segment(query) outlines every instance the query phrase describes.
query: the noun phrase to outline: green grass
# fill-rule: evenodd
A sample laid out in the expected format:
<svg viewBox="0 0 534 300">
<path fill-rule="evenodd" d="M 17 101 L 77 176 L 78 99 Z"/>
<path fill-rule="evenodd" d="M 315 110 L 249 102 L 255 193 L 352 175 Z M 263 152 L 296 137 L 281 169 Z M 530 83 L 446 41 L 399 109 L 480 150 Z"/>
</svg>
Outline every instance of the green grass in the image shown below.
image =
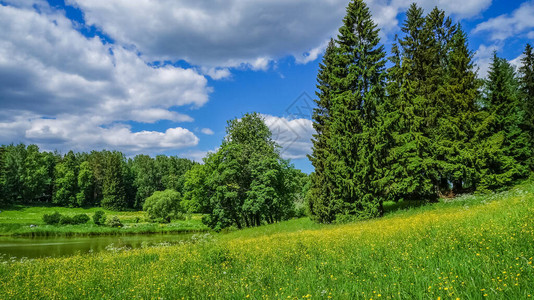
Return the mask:
<svg viewBox="0 0 534 300">
<path fill-rule="evenodd" d="M 200 215 L 194 215 L 188 220 L 180 220 L 174 221 L 169 224 L 160 224 L 147 222 L 147 217 L 145 212 L 141 211 L 130 211 L 120 212 L 104 210 L 107 217 L 117 216 L 125 226 L 122 228 L 113 228 L 105 226 L 98 226 L 93 223 L 91 219 L 87 224 L 58 226 L 52 225 L 46 225 L 42 220 L 42 216 L 57 211 L 64 215 L 72 216 L 82 213 L 92 217 L 97 210 L 102 210 L 99 208 L 71 208 L 47 206 L 26 206 L 18 205 L 0 209 L 0 236 L 71 236 L 104 235 L 131 234 L 164 233 L 173 233 L 203 231 L 208 229 L 202 224 Z M 29 225 L 37 225 L 33 229 Z"/>
<path fill-rule="evenodd" d="M 534 295 L 534 184 L 523 184 L 507 192 L 475 196 L 468 195 L 430 205 L 403 208 L 389 213 L 384 218 L 341 225 L 318 225 L 303 219 L 222 234 L 180 245 L 66 257 L 6 262 L 0 265 L 0 299 L 48 299 L 53 298 L 86 299 L 132 299 L 136 298 L 165 299 L 244 299 L 295 299 L 312 298 L 355 299 L 528 299 Z"/>
</svg>

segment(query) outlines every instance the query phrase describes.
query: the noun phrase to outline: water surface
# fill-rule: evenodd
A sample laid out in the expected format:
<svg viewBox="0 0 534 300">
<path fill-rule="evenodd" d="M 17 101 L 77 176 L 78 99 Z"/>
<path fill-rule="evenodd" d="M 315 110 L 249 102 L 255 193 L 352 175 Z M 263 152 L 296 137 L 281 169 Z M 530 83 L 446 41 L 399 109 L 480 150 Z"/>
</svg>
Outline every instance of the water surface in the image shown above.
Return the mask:
<svg viewBox="0 0 534 300">
<path fill-rule="evenodd" d="M 186 234 L 161 234 L 139 235 L 117 236 L 68 237 L 36 237 L 32 238 L 24 237 L 0 237 L 0 259 L 6 259 L 11 257 L 22 258 L 24 257 L 29 258 L 54 257 L 67 256 L 80 253 L 87 253 L 103 251 L 108 251 L 114 248 L 137 248 L 165 243 L 175 244 L 181 241 L 189 240 L 193 234 L 190 233 Z"/>
</svg>

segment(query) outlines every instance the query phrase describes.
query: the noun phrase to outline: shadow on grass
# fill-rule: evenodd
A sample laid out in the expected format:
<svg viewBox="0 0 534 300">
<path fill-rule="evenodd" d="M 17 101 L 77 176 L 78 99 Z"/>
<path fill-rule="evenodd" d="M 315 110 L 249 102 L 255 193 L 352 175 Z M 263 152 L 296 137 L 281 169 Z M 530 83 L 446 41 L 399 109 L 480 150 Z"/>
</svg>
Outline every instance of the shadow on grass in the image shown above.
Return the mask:
<svg viewBox="0 0 534 300">
<path fill-rule="evenodd" d="M 403 201 L 396 202 L 392 201 L 388 201 L 384 202 L 383 207 L 384 205 L 384 212 L 385 214 L 389 214 L 397 211 L 411 209 L 421 207 L 427 205 L 431 205 L 432 203 L 428 201 L 414 200 L 401 200 Z"/>
<path fill-rule="evenodd" d="M 0 206 L 0 212 L 3 211 L 20 211 L 28 207 L 27 205 L 9 204 L 8 205 Z"/>
</svg>

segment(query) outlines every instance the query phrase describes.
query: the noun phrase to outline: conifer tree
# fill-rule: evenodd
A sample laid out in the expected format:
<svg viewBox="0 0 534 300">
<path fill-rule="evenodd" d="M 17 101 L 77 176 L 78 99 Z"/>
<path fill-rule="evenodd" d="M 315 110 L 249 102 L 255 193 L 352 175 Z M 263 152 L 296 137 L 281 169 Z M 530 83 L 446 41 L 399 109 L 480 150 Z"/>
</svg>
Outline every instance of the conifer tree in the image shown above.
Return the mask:
<svg viewBox="0 0 534 300">
<path fill-rule="evenodd" d="M 433 155 L 430 131 L 434 125 L 430 123 L 429 117 L 433 111 L 429 96 L 433 90 L 428 85 L 428 79 L 434 70 L 431 37 L 429 27 L 425 27 L 425 19 L 423 15 L 423 10 L 413 3 L 406 14 L 406 19 L 401 29 L 404 35 L 393 48 L 393 55 L 390 59 L 393 65 L 388 71 L 389 76 L 388 91 L 388 103 L 385 107 L 384 116 L 384 125 L 387 131 L 391 133 L 392 144 L 389 148 L 382 179 L 382 185 L 388 193 L 388 197 L 393 200 L 408 199 L 428 199 L 435 196 L 436 177 L 435 173 L 436 167 Z"/>
<path fill-rule="evenodd" d="M 0 206 L 6 205 L 8 201 L 5 192 L 5 176 L 6 172 L 5 169 L 6 163 L 5 165 L 6 150 L 5 148 L 2 144 L 0 147 Z"/>
<path fill-rule="evenodd" d="M 522 64 L 519 69 L 520 79 L 520 85 L 523 114 L 523 121 L 521 125 L 522 130 L 527 133 L 529 141 L 528 141 L 530 152 L 527 153 L 528 157 L 527 163 L 530 167 L 531 171 L 534 171 L 534 56 L 531 45 L 527 44 L 524 52 L 524 56 L 521 60 Z"/>
<path fill-rule="evenodd" d="M 78 178 L 78 167 L 75 155 L 73 151 L 69 151 L 63 158 L 62 160 L 55 165 L 54 194 L 52 199 L 53 203 L 63 206 L 67 206 L 72 207 L 77 206 Z"/>
<path fill-rule="evenodd" d="M 518 97 L 518 84 L 513 67 L 504 59 L 494 54 L 486 82 L 484 104 L 484 121 L 478 130 L 478 146 L 476 160 L 480 181 L 479 190 L 495 189 L 509 184 L 515 180 L 526 175 L 526 168 L 521 162 L 524 158 L 524 154 L 527 150 L 527 142 L 526 133 L 519 128 L 521 117 L 521 112 Z"/>
<path fill-rule="evenodd" d="M 333 76 L 334 62 L 334 57 L 338 49 L 333 39 L 331 39 L 325 52 L 322 63 L 319 66 L 319 70 L 317 78 L 318 83 L 316 95 L 318 99 L 314 100 L 317 106 L 314 110 L 313 115 L 313 126 L 316 132 L 313 136 L 312 143 L 313 143 L 312 152 L 308 157 L 315 169 L 311 176 L 312 185 L 309 192 L 308 199 L 308 204 L 312 217 L 321 222 L 332 222 L 335 216 L 335 208 L 336 200 L 334 197 L 334 179 L 331 174 L 332 166 L 329 164 L 334 156 L 333 151 L 330 147 L 331 103 L 332 102 L 331 95 L 335 93 L 337 89 Z"/>
<path fill-rule="evenodd" d="M 104 160 L 103 181 L 103 198 L 101 203 L 104 208 L 115 210 L 124 210 L 129 206 L 126 198 L 126 189 L 123 174 L 123 170 L 124 158 L 122 153 L 114 151 L 113 152 L 103 151 Z"/>
<path fill-rule="evenodd" d="M 478 108 L 476 102 L 480 85 L 473 63 L 473 54 L 468 47 L 467 36 L 458 24 L 457 30 L 449 41 L 450 49 L 446 55 L 444 79 L 442 88 L 443 92 L 441 96 L 443 100 L 441 106 L 443 112 L 438 122 L 439 134 L 436 139 L 441 179 L 452 183 L 452 192 L 461 193 L 465 188 L 473 190 L 477 181 L 475 167 L 473 163 L 474 153 L 474 146 L 473 141 L 478 120 Z"/>
<path fill-rule="evenodd" d="M 379 45 L 378 30 L 365 3 L 360 0 L 355 0 L 350 2 L 335 44 L 331 43 L 328 51 L 325 55 L 318 78 L 319 98 L 314 116 L 315 126 L 319 131 L 314 138 L 314 147 L 311 159 L 313 164 L 320 167 L 313 176 L 311 211 L 320 222 L 331 222 L 341 215 L 364 218 L 377 216 L 382 213 L 381 199 L 376 197 L 379 160 L 375 145 L 374 127 L 378 124 L 378 108 L 384 96 L 385 54 L 383 46 Z"/>
</svg>

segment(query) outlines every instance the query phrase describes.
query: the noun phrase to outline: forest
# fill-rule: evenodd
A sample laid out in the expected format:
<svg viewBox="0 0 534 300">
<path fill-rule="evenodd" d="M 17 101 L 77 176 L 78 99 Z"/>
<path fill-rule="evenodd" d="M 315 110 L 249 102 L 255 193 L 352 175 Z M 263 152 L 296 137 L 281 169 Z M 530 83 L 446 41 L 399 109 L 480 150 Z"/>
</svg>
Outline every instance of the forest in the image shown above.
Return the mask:
<svg viewBox="0 0 534 300">
<path fill-rule="evenodd" d="M 531 45 L 526 45 L 520 67 L 516 70 L 508 61 L 494 54 L 487 79 L 479 79 L 466 32 L 438 7 L 426 14 L 414 3 L 410 8 L 389 57 L 380 41 L 379 32 L 366 5 L 360 1 L 353 1 L 349 5 L 337 38 L 330 41 L 317 75 L 316 107 L 313 116 L 314 135 L 312 152 L 309 156 L 315 171 L 309 176 L 296 169 L 280 156 L 280 149 L 260 114 L 254 112 L 228 122 L 226 136 L 217 151 L 206 156 L 202 164 L 178 157 L 138 155 L 130 159 L 118 151 L 94 151 L 87 153 L 40 152 L 36 145 L 7 145 L 0 147 L 0 205 L 44 203 L 67 207 L 101 207 L 114 210 L 142 209 L 145 201 L 157 191 L 175 190 L 180 212 L 203 213 L 205 225 L 217 230 L 233 226 L 240 228 L 272 223 L 307 214 L 318 222 L 328 223 L 373 218 L 384 214 L 384 201 L 416 200 L 430 202 L 464 193 L 500 190 L 530 176 L 534 168 L 534 60 Z"/>
<path fill-rule="evenodd" d="M 362 1 L 353 1 L 349 5 L 337 38 L 330 41 L 318 74 L 317 108 L 313 116 L 316 133 L 313 139 L 313 152 L 309 157 L 315 169 L 308 199 L 312 217 L 320 222 L 378 217 L 383 215 L 383 201 L 416 200 L 435 201 L 439 198 L 470 192 L 495 191 L 531 176 L 534 166 L 534 62 L 531 44 L 526 45 L 520 67 L 516 70 L 508 61 L 494 54 L 487 79 L 479 79 L 466 32 L 440 9 L 436 7 L 426 15 L 415 3 L 411 5 L 402 24 L 402 35 L 397 36 L 389 57 L 380 41 L 379 32 L 368 9 Z"/>
<path fill-rule="evenodd" d="M 1 193 L 0 206 L 18 205 L 53 205 L 63 207 L 101 207 L 113 211 L 136 210 L 148 210 L 150 215 L 157 216 L 167 222 L 173 217 L 194 213 L 204 213 L 203 223 L 216 230 L 232 226 L 239 228 L 276 222 L 305 214 L 304 198 L 308 185 L 308 176 L 280 157 L 280 149 L 272 139 L 271 133 L 259 114 L 245 114 L 242 118 L 229 121 L 228 134 L 218 151 L 207 156 L 202 164 L 174 156 L 159 155 L 154 158 L 147 155 L 138 155 L 127 159 L 123 153 L 116 151 L 93 151 L 89 153 L 75 153 L 71 151 L 63 155 L 56 152 L 40 152 L 37 145 L 9 145 L 0 147 L 0 189 Z M 167 197 L 173 204 L 164 204 Z M 153 214 L 149 207 L 158 207 Z M 146 205 L 145 201 L 151 198 L 155 199 Z"/>
<path fill-rule="evenodd" d="M 17 299 L 140 299 L 250 299 L 528 299 L 534 297 L 534 59 L 531 44 L 526 44 L 518 66 L 494 53 L 487 76 L 480 75 L 466 30 L 438 7 L 426 12 L 415 3 L 410 6 L 389 52 L 381 41 L 381 34 L 364 0 L 350 0 L 336 38 L 331 39 L 319 65 L 313 122 L 312 148 L 308 157 L 315 170 L 308 176 L 283 157 L 281 149 L 260 112 L 246 113 L 227 121 L 226 133 L 218 148 L 204 157 L 201 163 L 174 156 L 141 154 L 131 157 L 117 151 L 70 152 L 65 153 L 41 151 L 37 145 L 4 145 L 0 147 L 0 247 L 12 247 L 14 256 L 0 252 L 0 298 Z M 52 249 L 68 242 L 69 254 L 39 253 L 32 257 L 21 256 L 26 246 Z M 144 240 L 135 246 L 120 244 L 126 235 Z M 82 243 L 91 249 L 86 251 L 76 247 Z M 157 244 L 146 242 L 157 237 Z"/>
</svg>

